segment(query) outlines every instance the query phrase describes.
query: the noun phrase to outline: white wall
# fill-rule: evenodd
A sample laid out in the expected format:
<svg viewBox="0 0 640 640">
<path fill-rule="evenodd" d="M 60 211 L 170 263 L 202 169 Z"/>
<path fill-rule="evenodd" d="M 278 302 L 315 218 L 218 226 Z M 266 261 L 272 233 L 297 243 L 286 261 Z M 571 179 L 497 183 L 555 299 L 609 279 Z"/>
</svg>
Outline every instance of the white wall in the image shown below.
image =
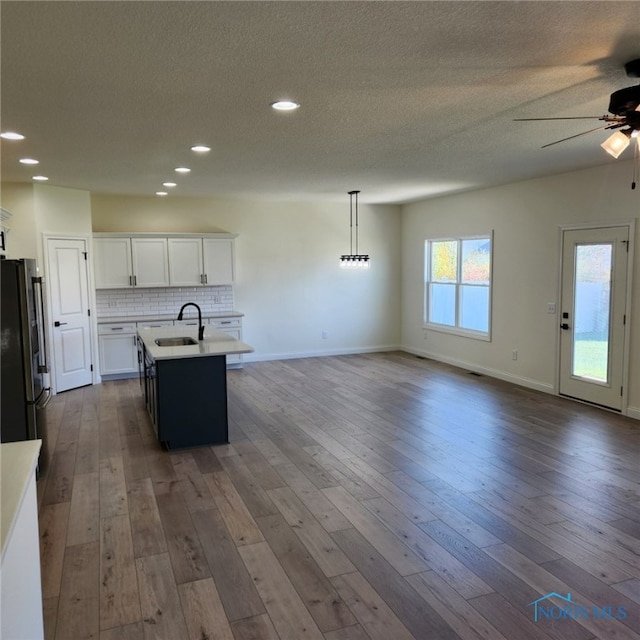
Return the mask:
<svg viewBox="0 0 640 640">
<path fill-rule="evenodd" d="M 79 190 L 29 183 L 1 183 L 0 204 L 13 215 L 7 224 L 10 228 L 7 245 L 7 258 L 36 258 L 42 270 L 43 246 L 42 233 L 54 233 L 64 235 L 82 235 L 89 236 L 91 232 L 91 213 L 89 192 Z"/>
<path fill-rule="evenodd" d="M 36 184 L 18 184 L 2 183 L 2 206 L 13 214 L 9 224 L 11 228 L 8 238 L 7 258 L 36 258 L 40 272 L 45 276 L 45 283 L 48 277 L 44 255 L 44 234 L 56 234 L 62 236 L 80 236 L 91 238 L 91 213 L 89 192 L 73 189 Z M 51 326 L 45 317 L 45 326 L 47 331 L 48 359 L 52 362 L 51 348 L 52 344 Z M 92 342 L 93 362 L 97 362 L 97 343 L 95 333 Z M 91 294 L 91 307 L 95 309 L 95 296 Z"/>
<path fill-rule="evenodd" d="M 36 221 L 33 197 L 33 184 L 2 183 L 0 194 L 0 205 L 12 215 L 7 224 L 9 231 L 7 235 L 7 248 L 6 255 L 8 259 L 29 258 L 38 258 L 38 244 L 36 230 Z"/>
<path fill-rule="evenodd" d="M 37 184 L 33 186 L 34 194 L 34 202 L 38 232 L 40 234 L 52 233 L 71 236 L 76 235 L 90 235 L 92 230 L 90 195 L 87 191 Z"/>
<path fill-rule="evenodd" d="M 602 167 L 406 205 L 402 214 L 402 346 L 408 350 L 542 390 L 553 391 L 556 387 L 556 356 L 559 316 L 547 314 L 547 302 L 559 302 L 559 229 L 561 225 L 617 222 L 635 220 L 640 213 L 640 190 L 631 191 L 632 164 L 613 162 Z M 486 232 L 494 229 L 493 335 L 490 343 L 423 329 L 424 239 Z M 630 413 L 640 418 L 640 254 L 635 261 L 633 285 L 629 393 Z M 636 226 L 635 251 L 640 253 L 640 225 Z M 511 360 L 512 349 L 518 349 L 518 361 Z"/>
<path fill-rule="evenodd" d="M 235 287 L 236 309 L 245 314 L 242 338 L 256 349 L 246 360 L 375 350 L 398 347 L 400 332 L 400 207 L 389 205 L 360 205 L 360 249 L 373 257 L 370 271 L 354 272 L 341 270 L 338 263 L 340 254 L 349 252 L 349 204 L 346 196 L 343 204 L 239 201 L 227 201 L 208 199 L 122 197 L 93 194 L 91 199 L 93 231 L 144 232 L 229 232 L 239 234 L 236 243 L 237 283 Z M 322 331 L 327 331 L 328 339 L 322 339 Z"/>
<path fill-rule="evenodd" d="M 41 257 L 41 232 L 82 235 L 95 231 L 238 232 L 236 308 L 245 313 L 245 340 L 256 348 L 255 359 L 382 349 L 400 344 L 411 352 L 427 355 L 535 388 L 553 392 L 556 384 L 556 351 L 559 317 L 547 313 L 547 302 L 558 302 L 559 226 L 634 220 L 640 215 L 640 190 L 630 190 L 632 164 L 613 162 L 603 167 L 416 203 L 401 207 L 360 205 L 360 249 L 372 255 L 372 269 L 368 272 L 346 272 L 337 268 L 338 255 L 349 250 L 348 204 L 285 203 L 176 198 L 167 199 L 93 195 L 83 191 L 38 185 L 2 185 L 2 206 L 13 213 L 9 257 Z M 431 237 L 485 232 L 494 229 L 493 341 L 489 343 L 422 330 L 424 239 Z M 631 325 L 629 395 L 630 413 L 640 418 L 640 225 L 637 225 Z M 518 349 L 518 361 L 511 360 L 512 349 Z"/>
</svg>

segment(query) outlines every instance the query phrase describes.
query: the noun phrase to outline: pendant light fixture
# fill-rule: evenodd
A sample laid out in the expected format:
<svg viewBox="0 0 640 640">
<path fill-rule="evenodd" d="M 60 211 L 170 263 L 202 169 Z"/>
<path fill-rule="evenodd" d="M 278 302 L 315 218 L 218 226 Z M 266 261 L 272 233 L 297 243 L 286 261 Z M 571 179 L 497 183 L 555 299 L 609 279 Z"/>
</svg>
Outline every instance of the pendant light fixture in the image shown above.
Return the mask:
<svg viewBox="0 0 640 640">
<path fill-rule="evenodd" d="M 370 258 L 368 254 L 358 254 L 358 198 L 359 190 L 353 190 L 348 192 L 350 199 L 350 253 L 342 255 L 340 259 L 340 267 L 346 269 L 369 269 L 370 265 Z M 355 254 L 354 251 L 354 199 L 355 201 Z"/>
</svg>

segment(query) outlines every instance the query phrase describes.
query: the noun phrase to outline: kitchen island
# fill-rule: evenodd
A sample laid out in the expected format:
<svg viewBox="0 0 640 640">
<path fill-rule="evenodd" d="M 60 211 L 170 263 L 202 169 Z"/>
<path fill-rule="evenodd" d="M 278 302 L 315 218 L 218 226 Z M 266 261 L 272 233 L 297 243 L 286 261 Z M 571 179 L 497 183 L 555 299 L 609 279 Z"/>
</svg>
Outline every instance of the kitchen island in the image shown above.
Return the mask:
<svg viewBox="0 0 640 640">
<path fill-rule="evenodd" d="M 2 497 L 0 505 L 0 547 L 1 551 L 0 572 L 0 638 L 39 640 L 45 637 L 43 624 L 37 496 L 35 473 L 42 441 L 38 439 L 0 444 L 0 493 Z"/>
<path fill-rule="evenodd" d="M 206 327 L 203 340 L 198 342 L 198 328 L 187 326 L 172 327 L 138 328 L 138 358 L 141 382 L 146 404 L 158 439 L 162 445 L 169 449 L 206 445 L 228 443 L 227 394 L 226 355 L 252 352 L 253 348 L 223 332 Z M 189 341 L 193 344 L 178 344 Z"/>
</svg>

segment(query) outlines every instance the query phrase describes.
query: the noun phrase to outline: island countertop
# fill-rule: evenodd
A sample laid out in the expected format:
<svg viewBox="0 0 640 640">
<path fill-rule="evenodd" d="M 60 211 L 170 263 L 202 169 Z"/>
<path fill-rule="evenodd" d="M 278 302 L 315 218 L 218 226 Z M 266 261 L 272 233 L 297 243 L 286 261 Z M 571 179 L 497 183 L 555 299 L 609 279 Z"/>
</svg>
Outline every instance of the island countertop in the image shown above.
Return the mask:
<svg viewBox="0 0 640 640">
<path fill-rule="evenodd" d="M 29 482 L 35 471 L 42 442 L 41 440 L 23 441 L 0 444 L 0 492 L 2 496 L 0 520 L 0 543 L 2 558 L 4 559 L 7 544 L 10 538 L 19 512 L 22 506 Z"/>
<path fill-rule="evenodd" d="M 154 360 L 179 359 L 186 358 L 219 356 L 223 355 L 249 353 L 255 351 L 251 346 L 236 339 L 228 334 L 205 325 L 204 340 L 193 345 L 175 346 L 158 346 L 154 341 L 159 338 L 178 337 L 190 337 L 197 341 L 197 328 L 192 326 L 183 326 L 148 328 L 140 328 L 136 331 L 144 344 L 145 349 Z"/>
</svg>

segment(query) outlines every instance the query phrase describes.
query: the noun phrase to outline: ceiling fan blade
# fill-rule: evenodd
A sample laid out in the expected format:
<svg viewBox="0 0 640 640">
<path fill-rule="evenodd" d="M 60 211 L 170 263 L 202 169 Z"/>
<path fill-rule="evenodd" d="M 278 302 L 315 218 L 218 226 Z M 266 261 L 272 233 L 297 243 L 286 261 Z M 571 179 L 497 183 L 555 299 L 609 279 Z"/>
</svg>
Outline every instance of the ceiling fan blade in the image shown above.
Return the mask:
<svg viewBox="0 0 640 640">
<path fill-rule="evenodd" d="M 587 131 L 570 136 L 544 145 L 540 148 L 545 148 L 568 140 L 586 135 L 601 130 L 613 128 L 611 125 L 605 125 Z"/>
</svg>

